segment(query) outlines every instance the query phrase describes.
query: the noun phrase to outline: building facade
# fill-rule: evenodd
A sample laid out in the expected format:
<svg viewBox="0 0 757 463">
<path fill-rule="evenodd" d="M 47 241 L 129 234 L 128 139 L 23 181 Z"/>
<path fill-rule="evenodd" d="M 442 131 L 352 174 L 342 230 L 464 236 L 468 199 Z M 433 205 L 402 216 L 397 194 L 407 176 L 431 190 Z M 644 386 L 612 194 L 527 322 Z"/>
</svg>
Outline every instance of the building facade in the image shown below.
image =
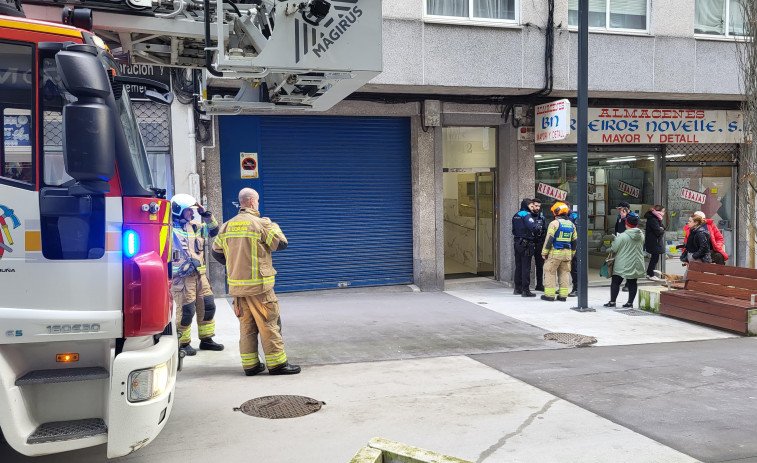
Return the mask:
<svg viewBox="0 0 757 463">
<path fill-rule="evenodd" d="M 213 117 L 208 143 L 183 142 L 187 151 L 174 149 L 175 192 L 191 192 L 199 185 L 210 209 L 227 219 L 235 213 L 237 191 L 248 185 L 262 194 L 261 211 L 281 225 L 291 245 L 276 256 L 277 286 L 282 291 L 388 284 L 415 284 L 422 290 L 443 290 L 445 278 L 476 274 L 507 282 L 512 281 L 511 219 L 523 198 L 541 197 L 546 207 L 558 197 L 577 201 L 575 142 L 569 138 L 555 144 L 534 141 L 534 105 L 577 95 L 577 1 L 532 2 L 525 0 L 383 0 L 383 73 L 350 98 L 325 113 L 271 113 Z M 725 231 L 731 262 L 744 266 L 745 230 L 739 223 L 738 145 L 741 141 L 739 118 L 740 96 L 736 38 L 740 33 L 737 0 L 602 1 L 590 2 L 589 72 L 590 104 L 590 211 L 590 262 L 601 260 L 618 201 L 625 200 L 642 214 L 655 203 L 668 206 L 668 244 L 674 246 L 682 237 L 681 227 L 690 213 L 701 209 Z M 190 106 L 173 105 L 171 119 L 174 141 L 193 137 L 195 129 Z M 213 287 L 223 286 L 223 269 L 211 263 Z M 673 247 L 668 262 L 676 261 Z"/>
</svg>

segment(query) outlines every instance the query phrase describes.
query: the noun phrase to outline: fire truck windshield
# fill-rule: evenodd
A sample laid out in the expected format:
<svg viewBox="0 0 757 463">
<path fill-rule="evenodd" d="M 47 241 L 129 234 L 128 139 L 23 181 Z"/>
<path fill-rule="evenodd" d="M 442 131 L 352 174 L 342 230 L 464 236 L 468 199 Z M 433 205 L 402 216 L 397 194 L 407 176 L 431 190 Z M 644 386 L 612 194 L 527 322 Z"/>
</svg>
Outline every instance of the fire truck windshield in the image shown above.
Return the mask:
<svg viewBox="0 0 757 463">
<path fill-rule="evenodd" d="M 154 184 L 148 162 L 145 148 L 139 128 L 128 93 L 124 89 L 121 97 L 116 102 L 120 120 L 123 127 L 128 144 L 132 162 L 138 179 L 142 187 L 146 189 L 152 188 Z M 100 53 L 101 59 L 106 70 L 111 69 L 118 69 L 118 65 L 109 53 Z"/>
</svg>

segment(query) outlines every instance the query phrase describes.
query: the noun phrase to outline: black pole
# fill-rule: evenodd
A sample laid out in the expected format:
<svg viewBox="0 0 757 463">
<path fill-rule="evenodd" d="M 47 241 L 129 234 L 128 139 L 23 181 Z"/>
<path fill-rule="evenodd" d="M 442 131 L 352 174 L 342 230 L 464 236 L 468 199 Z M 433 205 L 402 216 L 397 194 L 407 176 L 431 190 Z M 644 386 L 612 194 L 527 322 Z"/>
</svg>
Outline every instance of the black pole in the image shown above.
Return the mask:
<svg viewBox="0 0 757 463">
<path fill-rule="evenodd" d="M 588 304 L 588 174 L 588 69 L 588 6 L 589 0 L 579 0 L 578 5 L 579 20 L 578 35 L 578 82 L 577 121 L 578 201 L 578 232 L 577 253 L 578 275 L 578 306 L 573 309 L 582 312 L 595 311 Z"/>
</svg>

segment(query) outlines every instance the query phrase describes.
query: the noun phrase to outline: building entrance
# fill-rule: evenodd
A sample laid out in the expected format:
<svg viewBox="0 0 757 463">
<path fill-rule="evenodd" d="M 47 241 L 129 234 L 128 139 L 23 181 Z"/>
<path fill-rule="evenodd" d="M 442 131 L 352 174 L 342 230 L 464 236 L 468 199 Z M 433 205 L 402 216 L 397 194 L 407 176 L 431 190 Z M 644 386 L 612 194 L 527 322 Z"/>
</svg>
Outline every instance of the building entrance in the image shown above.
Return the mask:
<svg viewBox="0 0 757 463">
<path fill-rule="evenodd" d="M 496 176 L 495 169 L 495 129 L 484 127 L 443 127 L 443 145 L 444 249 L 445 278 L 457 278 L 477 275 L 493 278 L 497 253 L 495 246 L 496 216 L 494 212 Z"/>
</svg>

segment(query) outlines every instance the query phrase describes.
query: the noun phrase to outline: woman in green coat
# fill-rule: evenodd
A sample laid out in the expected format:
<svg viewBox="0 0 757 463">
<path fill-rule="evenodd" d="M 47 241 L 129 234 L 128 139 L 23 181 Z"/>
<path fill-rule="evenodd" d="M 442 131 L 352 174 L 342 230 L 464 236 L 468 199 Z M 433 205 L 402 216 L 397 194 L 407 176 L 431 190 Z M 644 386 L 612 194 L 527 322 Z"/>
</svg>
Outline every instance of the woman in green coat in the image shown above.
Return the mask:
<svg viewBox="0 0 757 463">
<path fill-rule="evenodd" d="M 603 306 L 608 307 L 615 307 L 617 297 L 620 291 L 620 286 L 623 280 L 627 280 L 628 292 L 628 302 L 622 306 L 628 308 L 632 307 L 637 291 L 637 279 L 645 277 L 645 265 L 643 252 L 644 240 L 644 233 L 638 228 L 639 220 L 639 215 L 629 213 L 626 218 L 626 230 L 617 236 L 612 244 L 612 250 L 615 256 L 611 287 L 611 300 Z"/>
</svg>

